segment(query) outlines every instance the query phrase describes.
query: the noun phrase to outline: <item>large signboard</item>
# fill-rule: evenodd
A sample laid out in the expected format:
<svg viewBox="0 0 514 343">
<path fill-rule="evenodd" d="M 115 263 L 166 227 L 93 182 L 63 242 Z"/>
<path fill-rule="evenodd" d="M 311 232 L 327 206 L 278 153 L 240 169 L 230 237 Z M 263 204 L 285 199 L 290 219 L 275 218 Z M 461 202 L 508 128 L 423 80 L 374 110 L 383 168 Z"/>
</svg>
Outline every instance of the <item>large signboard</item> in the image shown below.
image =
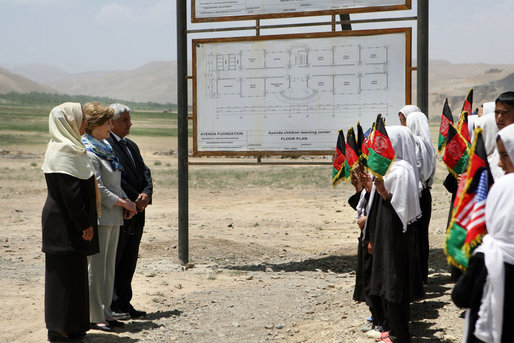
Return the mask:
<svg viewBox="0 0 514 343">
<path fill-rule="evenodd" d="M 411 0 L 192 0 L 192 22 L 201 22 L 253 19 L 307 16 L 362 12 L 390 11 L 391 10 L 405 10 L 411 8 Z"/>
<path fill-rule="evenodd" d="M 194 155 L 273 155 L 286 153 L 290 155 L 315 154 L 329 154 L 333 152 L 339 129 L 347 129 L 359 120 L 365 129 L 370 126 L 378 113 L 397 121 L 397 112 L 403 105 L 410 102 L 411 46 L 411 28 L 402 29 L 351 31 L 291 35 L 193 40 L 193 102 Z"/>
</svg>

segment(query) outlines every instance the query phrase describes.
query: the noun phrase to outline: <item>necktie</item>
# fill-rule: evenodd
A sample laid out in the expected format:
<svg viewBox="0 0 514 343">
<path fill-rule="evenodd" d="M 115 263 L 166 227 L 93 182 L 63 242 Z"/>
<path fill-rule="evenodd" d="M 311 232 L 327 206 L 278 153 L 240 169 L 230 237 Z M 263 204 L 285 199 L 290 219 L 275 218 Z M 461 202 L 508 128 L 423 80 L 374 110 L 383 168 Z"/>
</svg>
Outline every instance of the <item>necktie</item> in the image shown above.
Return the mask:
<svg viewBox="0 0 514 343">
<path fill-rule="evenodd" d="M 119 143 L 120 143 L 124 150 L 127 155 L 128 155 L 134 169 L 136 169 L 136 165 L 132 155 L 127 145 L 127 141 L 123 138 L 124 139 L 120 139 Z"/>
</svg>

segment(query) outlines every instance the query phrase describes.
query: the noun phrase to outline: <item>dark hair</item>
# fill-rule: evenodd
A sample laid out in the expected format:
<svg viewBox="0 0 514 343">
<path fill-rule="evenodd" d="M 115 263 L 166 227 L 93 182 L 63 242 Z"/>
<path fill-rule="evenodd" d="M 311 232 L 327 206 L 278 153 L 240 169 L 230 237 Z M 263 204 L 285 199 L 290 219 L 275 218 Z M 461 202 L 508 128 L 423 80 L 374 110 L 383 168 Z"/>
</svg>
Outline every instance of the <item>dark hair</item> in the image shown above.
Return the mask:
<svg viewBox="0 0 514 343">
<path fill-rule="evenodd" d="M 501 93 L 495 101 L 495 105 L 496 104 L 500 103 L 509 105 L 513 107 L 514 107 L 514 92 L 512 91 Z"/>
</svg>

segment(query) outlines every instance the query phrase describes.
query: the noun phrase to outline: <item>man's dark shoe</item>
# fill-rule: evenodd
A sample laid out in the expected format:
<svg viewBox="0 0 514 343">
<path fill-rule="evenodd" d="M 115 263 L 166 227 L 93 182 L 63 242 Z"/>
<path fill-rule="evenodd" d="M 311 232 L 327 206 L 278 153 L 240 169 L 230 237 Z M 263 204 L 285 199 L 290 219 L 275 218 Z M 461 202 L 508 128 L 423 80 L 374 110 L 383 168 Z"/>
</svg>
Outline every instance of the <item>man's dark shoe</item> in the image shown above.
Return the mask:
<svg viewBox="0 0 514 343">
<path fill-rule="evenodd" d="M 128 304 L 130 305 L 126 308 L 124 308 L 120 309 L 124 312 L 128 313 L 132 319 L 142 318 L 142 317 L 146 316 L 147 312 L 143 311 L 136 310 L 132 305 Z"/>
<path fill-rule="evenodd" d="M 131 310 L 127 311 L 129 314 L 131 318 L 135 319 L 145 317 L 147 313 L 144 311 L 140 311 L 133 308 Z"/>
</svg>

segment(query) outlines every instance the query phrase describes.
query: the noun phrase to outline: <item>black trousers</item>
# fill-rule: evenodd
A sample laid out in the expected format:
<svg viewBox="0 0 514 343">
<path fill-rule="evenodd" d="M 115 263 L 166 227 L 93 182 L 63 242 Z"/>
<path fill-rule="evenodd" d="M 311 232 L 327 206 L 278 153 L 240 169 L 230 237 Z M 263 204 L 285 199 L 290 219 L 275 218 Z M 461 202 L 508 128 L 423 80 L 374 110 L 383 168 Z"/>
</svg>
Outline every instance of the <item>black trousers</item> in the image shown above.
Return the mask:
<svg viewBox="0 0 514 343">
<path fill-rule="evenodd" d="M 410 343 L 409 320 L 409 305 L 408 297 L 404 296 L 404 298 L 400 303 L 386 302 L 386 310 L 387 324 L 390 329 L 391 340 L 396 343 Z"/>
<path fill-rule="evenodd" d="M 383 328 L 383 329 L 387 331 L 389 329 L 386 322 L 385 313 L 385 305 L 382 297 L 378 296 L 366 296 L 366 303 L 367 303 L 373 318 L 373 324 L 375 327 L 379 326 Z"/>
<path fill-rule="evenodd" d="M 88 272 L 87 265 L 87 256 L 71 253 L 69 254 L 45 254 L 45 320 L 47 329 L 55 331 L 65 332 L 69 334 L 77 334 L 84 333 L 90 329 L 89 318 Z"/>
<path fill-rule="evenodd" d="M 120 228 L 120 232 L 117 249 L 115 271 L 114 290 L 112 308 L 116 310 L 128 311 L 133 294 L 131 284 L 137 263 L 140 242 L 143 234 L 144 216 L 138 214 L 134 216 L 129 225 L 125 225 Z"/>
<path fill-rule="evenodd" d="M 428 277 L 428 271 L 429 249 L 429 225 L 431 217 L 432 207 L 432 198 L 431 193 L 429 188 L 424 188 L 421 195 L 420 201 L 420 205 L 422 213 L 422 216 L 420 220 L 420 224 L 417 231 L 418 235 L 419 253 L 421 266 L 421 270 L 423 281 L 427 283 Z"/>
</svg>

